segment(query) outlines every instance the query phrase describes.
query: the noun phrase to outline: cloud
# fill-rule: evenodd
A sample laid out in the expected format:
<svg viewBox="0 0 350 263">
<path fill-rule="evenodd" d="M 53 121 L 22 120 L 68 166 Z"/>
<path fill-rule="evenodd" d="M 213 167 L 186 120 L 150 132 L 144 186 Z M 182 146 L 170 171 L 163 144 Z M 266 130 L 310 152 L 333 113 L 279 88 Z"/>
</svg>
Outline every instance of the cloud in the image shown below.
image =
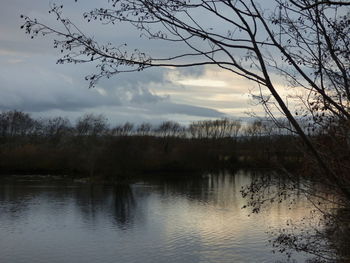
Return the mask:
<svg viewBox="0 0 350 263">
<path fill-rule="evenodd" d="M 228 85 L 224 81 L 208 79 L 186 79 L 184 80 L 178 80 L 177 82 L 182 85 L 194 86 L 203 87 L 211 87 L 215 88 L 220 87 L 225 87 Z"/>
<path fill-rule="evenodd" d="M 20 56 L 24 55 L 20 52 L 7 49 L 1 48 L 0 49 L 0 56 L 5 56 L 7 57 L 12 56 L 10 57 L 16 56 Z"/>
<path fill-rule="evenodd" d="M 246 110 L 249 106 L 250 94 L 255 84 L 228 71 L 219 70 L 215 67 L 210 66 L 201 67 L 201 70 L 192 74 L 181 69 L 176 69 L 166 72 L 166 77 L 170 84 L 165 87 L 155 87 L 157 94 L 167 94 L 175 101 L 186 104 L 194 103 L 198 106 L 212 108 L 225 113 L 240 117 L 245 114 Z"/>
<path fill-rule="evenodd" d="M 6 61 L 0 61 L 0 65 L 3 69 L 0 73 L 0 91 L 2 95 L 0 99 L 0 110 L 17 109 L 34 113 L 38 116 L 59 113 L 63 116 L 69 115 L 73 118 L 87 112 L 104 113 L 116 120 L 140 120 L 141 116 L 144 120 L 151 119 L 153 122 L 168 119 L 174 116 L 180 121 L 182 115 L 184 119 L 209 118 L 219 118 L 225 116 L 225 114 L 209 107 L 195 105 L 191 102 L 187 103 L 181 103 L 173 101 L 172 97 L 167 94 L 167 88 L 174 86 L 166 77 L 167 69 L 157 69 L 137 74 L 131 74 L 119 75 L 115 78 L 101 81 L 96 88 L 88 89 L 83 77 L 90 68 L 83 65 L 79 67 L 72 65 L 61 66 L 50 63 L 54 57 L 45 55 L 25 58 L 21 63 L 13 64 L 6 64 Z M 165 94 L 158 94 L 154 91 L 154 87 L 165 89 Z"/>
<path fill-rule="evenodd" d="M 16 64 L 20 63 L 24 61 L 23 59 L 10 59 L 6 61 L 10 64 Z"/>
<path fill-rule="evenodd" d="M 204 107 L 196 106 L 185 104 L 174 103 L 170 101 L 162 101 L 155 104 L 149 104 L 144 107 L 148 112 L 150 114 L 162 115 L 179 114 L 193 116 L 212 118 L 220 118 L 225 116 L 225 114 L 214 109 L 212 109 Z"/>
<path fill-rule="evenodd" d="M 56 60 L 59 56 L 58 51 L 52 48 L 52 39 L 41 38 L 30 41 L 20 28 L 22 22 L 18 15 L 23 13 L 30 16 L 39 18 L 49 23 L 54 23 L 53 18 L 47 13 L 51 0 L 2 0 L 2 6 L 0 13 L 0 94 L 0 109 L 20 109 L 40 115 L 60 114 L 74 117 L 85 112 L 105 113 L 115 120 L 146 120 L 157 121 L 164 119 L 184 120 L 188 121 L 203 118 L 219 118 L 231 114 L 242 116 L 247 107 L 248 95 L 253 84 L 234 75 L 230 72 L 211 67 L 194 67 L 183 69 L 169 67 L 165 68 L 157 68 L 133 74 L 121 74 L 108 79 L 101 80 L 95 89 L 88 89 L 88 83 L 84 80 L 84 76 L 96 71 L 95 64 L 63 65 L 55 65 Z M 82 13 L 96 6 L 96 1 L 89 0 L 76 3 L 70 0 L 59 0 L 65 5 L 64 14 L 80 25 L 85 32 L 95 34 L 97 39 L 114 43 L 128 42 L 130 49 L 140 47 L 140 40 L 130 26 L 118 25 L 118 27 L 110 25 L 102 26 L 97 22 L 87 24 L 82 21 Z M 167 43 L 151 41 L 142 41 L 142 49 L 155 52 L 159 56 L 182 52 L 177 43 Z"/>
</svg>

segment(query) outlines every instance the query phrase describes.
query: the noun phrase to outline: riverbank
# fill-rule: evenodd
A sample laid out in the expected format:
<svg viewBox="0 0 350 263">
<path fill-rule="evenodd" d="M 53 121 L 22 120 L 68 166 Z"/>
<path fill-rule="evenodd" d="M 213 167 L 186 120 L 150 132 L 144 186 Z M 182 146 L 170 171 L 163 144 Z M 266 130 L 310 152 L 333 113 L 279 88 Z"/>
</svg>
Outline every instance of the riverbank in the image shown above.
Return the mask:
<svg viewBox="0 0 350 263">
<path fill-rule="evenodd" d="M 194 122 L 187 126 L 183 126 L 176 122 L 166 121 L 158 125 L 144 123 L 137 126 L 129 122 L 114 126 L 107 123 L 107 119 L 101 115 L 87 114 L 77 119 L 76 123 L 72 125 L 69 120 L 61 117 L 46 119 L 33 119 L 29 114 L 17 111 L 0 112 L 0 175 L 13 174 L 29 175 L 36 174 L 67 175 L 71 177 L 97 177 L 109 179 L 161 173 L 171 174 L 196 173 L 201 173 L 213 170 L 249 168 L 264 168 L 275 169 L 281 167 L 293 168 L 299 166 L 303 156 L 298 147 L 299 141 L 297 137 L 275 127 L 270 122 L 258 120 L 242 125 L 241 121 L 230 119 L 208 120 Z"/>
<path fill-rule="evenodd" d="M 104 178 L 131 177 L 135 175 L 142 175 L 162 173 L 172 174 L 193 173 L 200 173 L 223 169 L 260 168 L 276 169 L 282 166 L 292 168 L 298 166 L 302 159 L 302 155 L 297 151 L 297 147 L 290 142 L 296 139 L 285 136 L 278 137 L 246 138 L 237 141 L 231 138 L 213 139 L 194 139 L 170 137 L 162 138 L 151 136 L 133 136 L 113 137 L 109 136 L 91 137 L 87 136 L 83 137 L 72 136 L 63 138 L 59 143 L 54 143 L 43 137 L 32 138 L 18 137 L 0 145 L 0 174 L 4 175 L 8 174 L 29 175 L 34 174 L 47 175 L 60 175 L 64 174 L 71 177 L 99 177 Z"/>
</svg>

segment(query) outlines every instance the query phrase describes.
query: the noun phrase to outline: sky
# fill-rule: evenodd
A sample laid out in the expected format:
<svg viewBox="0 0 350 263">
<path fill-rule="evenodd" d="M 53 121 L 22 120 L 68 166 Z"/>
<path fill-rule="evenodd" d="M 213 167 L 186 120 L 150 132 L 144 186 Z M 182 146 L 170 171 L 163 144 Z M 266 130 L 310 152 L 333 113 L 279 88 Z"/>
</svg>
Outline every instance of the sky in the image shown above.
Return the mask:
<svg viewBox="0 0 350 263">
<path fill-rule="evenodd" d="M 56 50 L 52 48 L 52 38 L 40 38 L 32 40 L 20 28 L 22 21 L 19 16 L 23 14 L 40 19 L 46 23 L 52 23 L 52 18 L 48 13 L 49 8 L 53 1 L 43 0 L 0 0 L 0 110 L 20 110 L 31 113 L 35 117 L 65 116 L 73 120 L 86 113 L 104 114 L 113 123 L 120 123 L 128 121 L 136 123 L 146 122 L 157 123 L 166 120 L 171 120 L 186 124 L 192 121 L 225 117 L 236 118 L 247 118 L 247 112 L 254 111 L 258 113 L 263 110 L 259 107 L 253 106 L 250 94 L 254 87 L 252 83 L 229 72 L 210 66 L 183 69 L 167 68 L 148 69 L 142 72 L 122 74 L 100 81 L 96 87 L 89 89 L 84 77 L 94 71 L 93 67 L 87 64 L 71 65 L 56 65 L 56 60 L 60 57 Z M 155 47 L 158 53 L 170 52 L 168 48 L 164 43 L 150 43 L 138 37 L 139 33 L 131 31 L 127 26 L 116 27 L 102 26 L 97 23 L 87 25 L 82 22 L 81 27 L 90 34 L 98 33 L 100 38 L 115 41 L 122 39 L 131 46 Z M 87 0 L 76 3 L 72 0 L 57 0 L 56 3 L 63 3 L 65 14 L 78 24 L 82 21 L 82 13 L 93 8 L 96 1 Z"/>
</svg>

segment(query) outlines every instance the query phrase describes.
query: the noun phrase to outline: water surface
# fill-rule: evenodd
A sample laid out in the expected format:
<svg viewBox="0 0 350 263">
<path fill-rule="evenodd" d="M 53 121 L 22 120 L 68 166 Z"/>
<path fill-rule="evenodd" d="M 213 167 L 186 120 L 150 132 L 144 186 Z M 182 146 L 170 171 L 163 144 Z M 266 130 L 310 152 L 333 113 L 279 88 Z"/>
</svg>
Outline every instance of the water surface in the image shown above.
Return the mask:
<svg viewBox="0 0 350 263">
<path fill-rule="evenodd" d="M 266 232 L 271 227 L 284 227 L 288 219 L 297 220 L 308 214 L 310 209 L 308 203 L 301 197 L 291 209 L 285 203 L 275 204 L 270 208 L 258 214 L 249 215 L 250 211 L 246 209 L 241 209 L 245 202 L 240 193 L 241 186 L 249 183 L 251 179 L 250 174 L 241 172 L 236 174 L 207 175 L 202 178 L 160 181 L 155 180 L 151 182 L 117 186 L 64 183 L 43 183 L 37 182 L 23 183 L 1 183 L 0 190 L 0 262 L 22 263 L 33 262 L 40 263 L 55 262 L 59 263 L 126 262 L 179 262 L 183 263 L 202 262 L 273 262 L 283 259 L 282 255 L 271 253 L 272 248 L 268 242 L 269 237 Z M 304 255 L 296 254 L 295 259 L 299 262 L 304 262 Z"/>
</svg>

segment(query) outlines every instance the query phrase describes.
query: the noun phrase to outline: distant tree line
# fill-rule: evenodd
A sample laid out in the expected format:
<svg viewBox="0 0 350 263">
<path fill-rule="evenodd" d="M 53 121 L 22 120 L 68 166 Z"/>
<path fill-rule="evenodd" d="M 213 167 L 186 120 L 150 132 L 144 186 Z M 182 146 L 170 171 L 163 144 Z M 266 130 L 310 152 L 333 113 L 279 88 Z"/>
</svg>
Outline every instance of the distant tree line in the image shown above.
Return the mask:
<svg viewBox="0 0 350 263">
<path fill-rule="evenodd" d="M 296 137 L 291 134 L 286 134 L 285 130 L 277 128 L 274 124 L 263 120 L 255 120 L 250 123 L 243 123 L 239 120 L 228 119 L 208 120 L 192 122 L 187 127 L 173 121 L 165 121 L 156 126 L 146 122 L 138 125 L 128 122 L 112 126 L 104 115 L 86 114 L 78 118 L 74 124 L 66 118 L 61 117 L 41 118 L 37 119 L 33 118 L 27 113 L 13 110 L 0 113 L 0 173 L 5 174 L 18 173 L 22 174 L 33 173 L 63 174 L 89 176 L 101 176 L 113 178 L 117 178 L 136 173 L 175 172 L 181 172 L 206 171 L 212 169 L 243 167 L 261 167 L 270 168 L 282 161 L 286 165 L 295 165 L 302 157 L 296 145 L 291 140 L 297 141 Z"/>
<path fill-rule="evenodd" d="M 60 117 L 43 118 L 35 119 L 28 114 L 21 111 L 14 110 L 12 111 L 4 111 L 0 113 L 0 135 L 2 138 L 22 136 L 57 137 L 65 135 L 78 136 L 102 136 L 106 135 L 117 136 L 146 136 L 169 137 L 176 137 L 202 139 L 215 139 L 226 138 L 251 137 L 275 135 L 285 133 L 284 129 L 276 127 L 274 123 L 257 119 L 249 123 L 243 124 L 241 120 L 237 120 L 226 118 L 214 120 L 195 121 L 191 123 L 186 127 L 174 121 L 165 121 L 156 126 L 150 123 L 144 122 L 138 125 L 128 122 L 112 126 L 108 123 L 108 119 L 103 114 L 86 114 L 76 120 L 76 124 L 72 124 L 68 118 Z"/>
</svg>

